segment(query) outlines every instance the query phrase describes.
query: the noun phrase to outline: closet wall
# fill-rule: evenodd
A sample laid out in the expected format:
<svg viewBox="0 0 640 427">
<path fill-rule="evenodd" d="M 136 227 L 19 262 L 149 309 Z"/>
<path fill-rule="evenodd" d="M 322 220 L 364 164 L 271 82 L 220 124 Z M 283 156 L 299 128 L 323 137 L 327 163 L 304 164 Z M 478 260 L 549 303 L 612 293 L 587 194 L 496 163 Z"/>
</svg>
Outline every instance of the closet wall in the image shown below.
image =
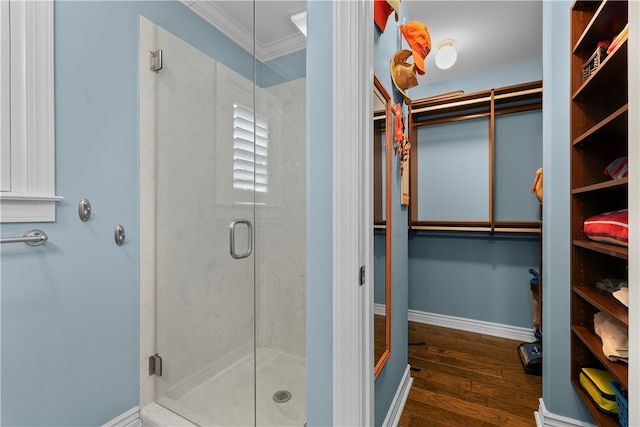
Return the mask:
<svg viewBox="0 0 640 427">
<path fill-rule="evenodd" d="M 441 232 L 428 231 L 409 231 L 409 309 L 418 312 L 413 314 L 427 313 L 495 323 L 512 327 L 531 328 L 533 317 L 529 284 L 530 276 L 528 268 L 540 268 L 540 237 L 538 233 Z M 460 89 L 467 93 L 542 79 L 541 62 L 536 61 L 503 68 L 441 83 L 438 92 L 424 91 L 425 96 Z M 470 178 L 458 160 L 468 158 L 468 152 L 461 146 L 458 153 L 451 147 L 447 148 L 451 161 L 449 174 L 440 178 L 448 182 L 457 181 L 462 185 Z M 534 176 L 535 167 L 528 183 L 524 183 L 496 177 L 496 202 L 501 199 L 499 195 L 510 192 L 529 193 Z M 539 145 L 531 160 L 532 164 L 542 167 L 541 113 L 538 111 L 529 119 L 539 124 Z M 496 152 L 496 159 L 505 164 L 519 162 L 521 154 L 513 150 Z M 518 129 L 506 129 L 500 136 L 502 142 L 521 139 Z M 418 143 L 429 134 L 429 125 L 418 130 Z M 535 195 L 530 194 L 533 203 L 533 213 L 537 212 Z M 463 208 L 471 197 L 461 197 Z M 478 138 L 488 139 L 486 132 Z M 487 200 L 488 195 L 484 194 L 481 200 Z M 427 201 L 417 200 L 420 206 Z M 426 184 L 420 181 L 419 186 Z M 419 160 L 419 168 L 423 167 Z"/>
<path fill-rule="evenodd" d="M 528 269 L 538 267 L 539 237 L 535 235 L 510 235 L 467 232 L 446 233 L 426 232 L 411 232 L 409 242 L 409 309 L 432 314 L 437 314 L 531 329 L 533 316 L 532 311 Z"/>
<path fill-rule="evenodd" d="M 392 239 L 392 275 L 391 354 L 386 364 L 375 381 L 375 426 L 381 426 L 389 410 L 407 367 L 408 356 L 407 341 L 408 273 L 407 235 L 408 219 L 408 213 L 407 206 L 400 205 L 400 177 L 397 158 L 394 154 L 392 172 L 392 207 L 393 229 L 391 235 L 386 237 Z M 389 70 L 389 60 L 398 49 L 401 36 L 394 19 L 390 17 L 384 33 L 380 33 L 379 29 L 374 24 L 374 52 L 373 59 L 375 72 L 384 86 L 389 92 L 393 104 L 401 103 L 402 97 L 393 84 Z M 399 22 L 405 18 L 404 7 L 402 7 Z M 406 116 L 406 106 L 403 102 L 403 110 Z M 380 243 L 379 238 L 375 244 Z"/>
</svg>

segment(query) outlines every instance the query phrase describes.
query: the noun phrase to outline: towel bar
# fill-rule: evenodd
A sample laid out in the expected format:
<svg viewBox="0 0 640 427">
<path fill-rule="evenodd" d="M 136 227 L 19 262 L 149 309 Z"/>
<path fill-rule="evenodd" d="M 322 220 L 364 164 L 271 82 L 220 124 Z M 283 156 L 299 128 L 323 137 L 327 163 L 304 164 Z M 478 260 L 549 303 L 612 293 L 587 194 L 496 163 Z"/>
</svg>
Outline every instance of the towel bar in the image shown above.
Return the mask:
<svg viewBox="0 0 640 427">
<path fill-rule="evenodd" d="M 36 229 L 32 229 L 25 232 L 23 236 L 19 237 L 4 238 L 0 238 L 0 243 L 18 243 L 23 242 L 30 246 L 39 246 L 47 241 L 48 237 L 44 231 Z"/>
</svg>

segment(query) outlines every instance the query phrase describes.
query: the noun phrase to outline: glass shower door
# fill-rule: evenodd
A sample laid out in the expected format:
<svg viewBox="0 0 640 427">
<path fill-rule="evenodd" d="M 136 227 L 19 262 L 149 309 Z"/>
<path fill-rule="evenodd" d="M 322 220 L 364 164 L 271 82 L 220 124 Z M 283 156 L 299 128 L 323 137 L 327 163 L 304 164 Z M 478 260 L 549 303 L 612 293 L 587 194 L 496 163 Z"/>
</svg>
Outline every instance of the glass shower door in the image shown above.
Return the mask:
<svg viewBox="0 0 640 427">
<path fill-rule="evenodd" d="M 164 60 L 160 69 L 153 74 L 154 138 L 153 157 L 145 167 L 153 171 L 154 274 L 156 346 L 158 357 L 162 359 L 162 373 L 155 381 L 155 402 L 196 424 L 210 426 L 258 425 L 265 426 L 304 425 L 306 416 L 306 311 L 305 307 L 306 179 L 304 51 L 278 59 L 258 59 L 244 43 L 244 50 L 219 31 L 201 31 L 208 37 L 192 40 L 194 32 L 187 32 L 189 43 L 164 29 L 193 20 L 193 12 L 185 7 L 182 16 L 174 16 L 153 26 L 153 51 Z M 245 17 L 250 4 L 256 17 L 275 5 L 304 7 L 304 2 L 265 2 L 202 2 L 204 6 L 219 5 L 231 13 L 241 7 Z"/>
<path fill-rule="evenodd" d="M 255 421 L 255 257 L 253 253 L 254 194 L 253 173 L 250 169 L 255 142 L 252 120 L 254 100 L 254 86 L 252 81 L 158 26 L 156 30 L 157 46 L 162 50 L 163 66 L 156 76 L 156 336 L 158 353 L 162 360 L 162 375 L 156 379 L 157 402 L 198 425 L 253 425 Z"/>
</svg>

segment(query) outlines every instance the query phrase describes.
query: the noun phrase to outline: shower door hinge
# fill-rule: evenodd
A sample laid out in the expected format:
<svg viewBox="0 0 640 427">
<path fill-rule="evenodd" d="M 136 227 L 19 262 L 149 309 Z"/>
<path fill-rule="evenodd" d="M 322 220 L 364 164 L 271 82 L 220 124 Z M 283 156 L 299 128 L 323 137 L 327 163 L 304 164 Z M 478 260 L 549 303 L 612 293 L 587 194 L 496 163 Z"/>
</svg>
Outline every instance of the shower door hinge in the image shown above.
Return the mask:
<svg viewBox="0 0 640 427">
<path fill-rule="evenodd" d="M 157 352 L 155 355 L 149 357 L 149 376 L 154 375 L 158 376 L 162 376 L 162 359 Z"/>
<path fill-rule="evenodd" d="M 159 72 L 163 67 L 162 56 L 162 51 L 163 50 L 160 49 L 153 51 L 150 52 L 150 70 L 155 72 Z"/>
</svg>

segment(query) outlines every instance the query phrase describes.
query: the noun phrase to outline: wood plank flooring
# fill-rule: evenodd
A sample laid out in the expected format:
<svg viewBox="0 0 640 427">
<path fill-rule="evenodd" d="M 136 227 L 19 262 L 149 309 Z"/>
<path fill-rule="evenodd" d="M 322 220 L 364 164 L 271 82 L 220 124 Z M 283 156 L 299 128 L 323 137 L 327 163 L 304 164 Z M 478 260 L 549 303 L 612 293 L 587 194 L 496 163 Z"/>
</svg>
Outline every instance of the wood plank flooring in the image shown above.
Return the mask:
<svg viewBox="0 0 640 427">
<path fill-rule="evenodd" d="M 539 408 L 539 399 L 542 395 L 541 377 L 525 373 L 516 350 L 520 342 L 491 336 L 422 324 L 409 321 L 408 341 L 409 345 L 408 353 L 410 366 L 421 370 L 410 372 L 414 380 L 399 423 L 399 427 L 482 426 L 515 426 L 520 427 L 535 426 L 534 412 Z M 425 345 L 410 345 L 421 342 Z"/>
</svg>

